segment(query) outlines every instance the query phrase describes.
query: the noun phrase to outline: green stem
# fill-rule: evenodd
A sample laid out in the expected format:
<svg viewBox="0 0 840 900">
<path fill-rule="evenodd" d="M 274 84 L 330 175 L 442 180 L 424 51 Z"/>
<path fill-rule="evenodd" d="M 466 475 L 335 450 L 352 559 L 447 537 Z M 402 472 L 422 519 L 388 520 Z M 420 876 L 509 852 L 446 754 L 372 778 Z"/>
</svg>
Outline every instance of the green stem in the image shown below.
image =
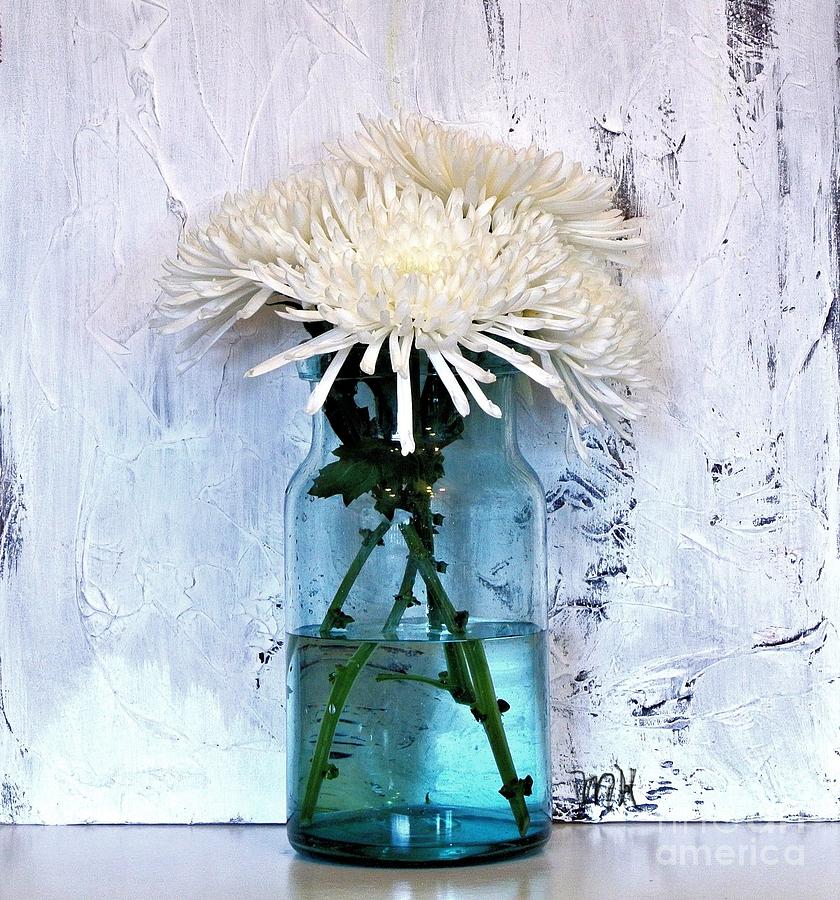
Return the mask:
<svg viewBox="0 0 840 900">
<path fill-rule="evenodd" d="M 475 693 L 466 660 L 465 651 L 461 644 L 447 641 L 444 645 L 444 654 L 446 659 L 452 696 L 459 703 L 470 706 L 475 703 Z"/>
<path fill-rule="evenodd" d="M 407 673 L 381 673 L 376 676 L 376 682 L 395 681 L 408 681 L 422 683 L 451 693 L 450 687 L 442 681 L 424 676 Z"/>
<path fill-rule="evenodd" d="M 323 781 L 329 771 L 329 756 L 338 722 L 342 714 L 350 690 L 378 644 L 374 642 L 365 642 L 360 645 L 345 665 L 336 667 L 332 686 L 321 723 L 300 809 L 301 825 L 311 824 Z M 399 594 L 386 621 L 384 631 L 389 627 L 394 630 L 409 603 L 403 601 L 405 595 L 412 596 L 412 590 L 417 571 L 412 559 L 408 559 Z M 357 569 L 356 575 L 369 554 L 369 550 Z M 354 562 L 360 558 L 361 550 Z"/>
<path fill-rule="evenodd" d="M 518 777 L 502 720 L 502 716 L 483 644 L 477 640 L 466 642 L 465 649 L 476 695 L 476 705 L 502 781 L 500 792 L 509 802 L 521 835 L 525 834 L 531 821 L 524 797 L 531 793 L 532 778 L 528 776 L 523 781 Z"/>
<path fill-rule="evenodd" d="M 391 526 L 391 522 L 384 518 L 375 529 L 367 534 L 360 548 L 340 584 L 323 620 L 320 630 L 321 637 L 327 637 L 333 628 L 342 627 L 354 620 L 342 612 L 342 607 L 362 568 L 374 549 Z"/>
<path fill-rule="evenodd" d="M 395 681 L 410 681 L 425 684 L 449 693 L 457 703 L 473 706 L 475 702 L 473 697 L 465 698 L 462 694 L 458 683 L 449 683 L 452 673 L 448 671 L 440 674 L 447 677 L 447 681 L 409 673 L 383 673 L 376 676 L 376 682 Z"/>
<path fill-rule="evenodd" d="M 433 602 L 447 629 L 453 635 L 464 635 L 464 628 L 456 620 L 457 613 L 450 601 L 440 580 L 431 554 L 424 544 L 416 528 L 411 522 L 398 525 L 408 547 L 410 558 L 414 560 L 419 573 L 426 584 Z"/>
<path fill-rule="evenodd" d="M 378 645 L 374 642 L 367 642 L 360 645 L 344 665 L 336 667 L 333 683 L 323 716 L 310 768 L 304 795 L 300 808 L 300 818 L 303 825 L 311 823 L 323 780 L 329 773 L 329 754 L 336 729 L 350 691 L 357 677 Z"/>
<path fill-rule="evenodd" d="M 409 557 L 401 584 L 393 606 L 383 627 L 383 634 L 388 637 L 393 637 L 397 626 L 408 607 L 413 605 L 417 602 L 412 591 L 416 577 L 417 569 L 413 558 Z"/>
<path fill-rule="evenodd" d="M 446 594 L 439 580 L 434 558 L 434 527 L 430 504 L 426 503 L 422 509 L 422 517 L 418 514 L 418 527 L 414 527 L 417 540 L 416 546 L 423 551 L 428 563 L 427 574 L 431 573 L 434 577 L 438 591 L 427 588 L 430 625 L 438 631 L 444 623 L 452 633 L 451 623 L 445 621 L 441 604 L 438 598 L 441 591 L 445 598 Z M 453 698 L 459 703 L 470 705 L 474 703 L 475 696 L 463 648 L 458 643 L 444 642 L 443 649 Z M 415 559 L 411 554 L 409 559 Z"/>
<path fill-rule="evenodd" d="M 509 802 L 521 836 L 526 833 L 530 820 L 525 798 L 531 791 L 532 778 L 519 779 L 511 754 L 485 650 L 480 640 L 465 640 L 463 644 L 463 651 L 475 693 L 474 713 L 483 726 L 503 783 L 500 792 Z M 439 579 L 434 561 L 411 522 L 399 525 L 409 550 L 447 628 L 455 636 L 463 637 L 466 633 L 463 617 L 456 611 Z"/>
</svg>

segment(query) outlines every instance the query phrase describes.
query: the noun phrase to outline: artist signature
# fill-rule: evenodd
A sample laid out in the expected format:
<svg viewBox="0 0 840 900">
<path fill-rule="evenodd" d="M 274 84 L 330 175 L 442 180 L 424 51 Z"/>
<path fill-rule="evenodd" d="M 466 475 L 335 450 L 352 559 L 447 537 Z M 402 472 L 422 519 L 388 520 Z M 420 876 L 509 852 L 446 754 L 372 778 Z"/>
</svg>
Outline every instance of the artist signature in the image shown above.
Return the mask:
<svg viewBox="0 0 840 900">
<path fill-rule="evenodd" d="M 617 764 L 612 767 L 618 772 L 617 776 L 611 771 L 604 772 L 599 775 L 588 775 L 582 770 L 571 770 L 570 774 L 574 777 L 574 781 L 576 798 L 581 807 L 593 804 L 599 805 L 607 809 L 612 809 L 624 806 L 637 806 L 633 791 L 636 775 L 636 768 L 629 768 L 628 775 Z"/>
</svg>

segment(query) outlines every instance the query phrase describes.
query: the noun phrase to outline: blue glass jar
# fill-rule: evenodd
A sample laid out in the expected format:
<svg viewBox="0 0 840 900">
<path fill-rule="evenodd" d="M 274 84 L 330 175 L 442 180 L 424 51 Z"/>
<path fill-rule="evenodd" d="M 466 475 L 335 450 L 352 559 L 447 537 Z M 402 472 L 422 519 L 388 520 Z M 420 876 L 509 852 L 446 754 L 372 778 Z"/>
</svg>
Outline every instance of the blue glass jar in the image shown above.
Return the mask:
<svg viewBox="0 0 840 900">
<path fill-rule="evenodd" d="M 412 360 L 416 451 L 404 457 L 393 437 L 396 430 L 395 376 L 389 372 L 339 377 L 314 422 L 311 450 L 288 486 L 286 509 L 288 835 L 295 849 L 336 859 L 394 865 L 418 865 L 498 858 L 535 848 L 549 839 L 550 801 L 544 491 L 516 444 L 512 370 L 493 364 L 497 379 L 485 392 L 503 411 L 499 420 L 478 410 L 462 418 L 422 353 Z M 316 382 L 323 368 L 302 366 L 301 376 Z"/>
</svg>

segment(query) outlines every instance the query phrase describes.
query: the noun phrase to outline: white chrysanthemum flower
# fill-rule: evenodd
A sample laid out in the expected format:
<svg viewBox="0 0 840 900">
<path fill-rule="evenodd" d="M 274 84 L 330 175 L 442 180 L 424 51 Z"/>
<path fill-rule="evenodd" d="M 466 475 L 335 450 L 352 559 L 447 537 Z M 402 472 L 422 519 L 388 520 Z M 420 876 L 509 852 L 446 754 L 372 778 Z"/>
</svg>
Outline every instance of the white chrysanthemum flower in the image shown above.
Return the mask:
<svg viewBox="0 0 840 900">
<path fill-rule="evenodd" d="M 434 192 L 446 201 L 453 190 L 462 190 L 466 205 L 478 206 L 491 197 L 499 204 L 528 200 L 533 206 L 554 216 L 559 233 L 573 246 L 594 250 L 614 262 L 626 262 L 627 254 L 641 246 L 639 220 L 626 218 L 613 204 L 614 185 L 609 179 L 585 171 L 578 162 L 568 162 L 560 152 L 545 153 L 534 146 L 518 149 L 484 135 L 477 135 L 463 129 L 448 127 L 418 114 L 402 114 L 396 119 L 361 119 L 364 130 L 350 143 L 338 142 L 333 153 L 365 167 L 385 166 L 394 168 L 401 183 L 411 182 Z"/>
<path fill-rule="evenodd" d="M 283 181 L 273 181 L 266 190 L 226 196 L 221 207 L 203 227 L 185 233 L 179 242 L 177 258 L 164 263 L 165 275 L 160 281 L 163 293 L 157 304 L 157 317 L 154 325 L 160 333 L 178 333 L 190 327 L 191 333 L 178 349 L 182 358 L 181 371 L 193 365 L 207 349 L 239 321 L 250 318 L 262 308 L 275 292 L 248 273 L 252 264 L 275 262 L 280 259 L 292 261 L 299 243 L 308 241 L 321 213 L 324 185 L 319 173 L 310 170 Z M 333 168 L 349 187 L 361 182 L 356 167 L 350 165 Z"/>
<path fill-rule="evenodd" d="M 467 393 L 488 415 L 501 415 L 479 386 L 496 378 L 464 355 L 462 350 L 493 353 L 549 389 L 568 409 L 576 442 L 578 426 L 635 416 L 639 408 L 609 381 L 629 387 L 641 381 L 635 320 L 617 286 L 593 259 L 572 249 L 559 238 L 553 217 L 527 205 L 497 206 L 493 197 L 477 206 L 466 204 L 462 192 L 455 188 L 446 200 L 411 183 L 399 185 L 392 175 L 365 170 L 362 192 L 342 179 L 340 168 L 326 168 L 323 224 L 313 225 L 310 238 L 297 231 L 294 262 L 286 257 L 233 270 L 235 276 L 297 301 L 278 308 L 277 314 L 293 321 L 329 324 L 327 331 L 262 363 L 248 373 L 255 376 L 316 355 L 335 354 L 306 406 L 311 414 L 320 408 L 354 345 L 366 345 L 360 366 L 371 374 L 386 343 L 397 382 L 398 419 L 397 434 L 404 455 L 414 450 L 409 359 L 413 347 L 423 350 L 463 416 L 471 411 Z"/>
<path fill-rule="evenodd" d="M 560 267 L 560 274 L 580 280 L 575 309 L 579 312 L 579 326 L 570 332 L 559 332 L 549 323 L 534 334 L 554 345 L 550 350 L 537 350 L 538 357 L 546 370 L 558 376 L 560 383 L 551 393 L 566 407 L 570 424 L 570 433 L 580 455 L 587 459 L 588 453 L 580 438 L 580 429 L 588 425 L 600 426 L 607 424 L 621 432 L 625 421 L 638 418 L 645 408 L 642 403 L 628 396 L 627 388 L 644 389 L 650 385 L 644 369 L 644 355 L 642 349 L 642 325 L 638 309 L 605 267 L 587 253 L 572 254 Z"/>
</svg>

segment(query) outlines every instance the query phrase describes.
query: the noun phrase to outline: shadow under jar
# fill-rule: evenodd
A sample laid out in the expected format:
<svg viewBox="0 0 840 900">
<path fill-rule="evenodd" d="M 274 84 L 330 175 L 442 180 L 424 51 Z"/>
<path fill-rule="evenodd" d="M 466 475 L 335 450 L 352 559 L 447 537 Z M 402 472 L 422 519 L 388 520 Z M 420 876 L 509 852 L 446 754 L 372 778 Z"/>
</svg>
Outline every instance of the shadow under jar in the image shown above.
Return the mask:
<svg viewBox="0 0 840 900">
<path fill-rule="evenodd" d="M 476 360 L 498 378 L 484 392 L 503 412 L 500 420 L 477 410 L 463 418 L 422 352 L 414 350 L 410 368 L 416 449 L 404 456 L 394 437 L 397 430 L 396 376 L 388 370 L 365 377 L 350 359 L 329 393 L 324 409 L 314 419 L 311 450 L 289 483 L 286 502 L 288 835 L 295 849 L 336 859 L 394 865 L 417 865 L 499 858 L 541 846 L 550 834 L 550 802 L 544 493 L 535 473 L 523 459 L 516 440 L 512 392 L 515 370 L 484 358 Z M 315 383 L 323 373 L 322 363 L 301 366 L 301 377 Z"/>
</svg>

